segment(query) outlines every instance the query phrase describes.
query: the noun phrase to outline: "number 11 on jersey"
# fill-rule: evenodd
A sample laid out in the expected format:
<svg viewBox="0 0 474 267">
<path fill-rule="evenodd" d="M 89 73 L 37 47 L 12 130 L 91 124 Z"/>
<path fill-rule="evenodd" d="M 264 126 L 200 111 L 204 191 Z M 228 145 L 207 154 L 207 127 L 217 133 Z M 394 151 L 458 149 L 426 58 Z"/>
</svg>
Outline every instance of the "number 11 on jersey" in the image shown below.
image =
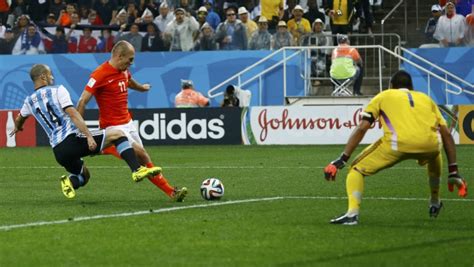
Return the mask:
<svg viewBox="0 0 474 267">
<path fill-rule="evenodd" d="M 119 84 L 120 92 L 126 92 L 127 88 L 125 82 L 123 81 L 119 81 L 118 86 Z"/>
</svg>

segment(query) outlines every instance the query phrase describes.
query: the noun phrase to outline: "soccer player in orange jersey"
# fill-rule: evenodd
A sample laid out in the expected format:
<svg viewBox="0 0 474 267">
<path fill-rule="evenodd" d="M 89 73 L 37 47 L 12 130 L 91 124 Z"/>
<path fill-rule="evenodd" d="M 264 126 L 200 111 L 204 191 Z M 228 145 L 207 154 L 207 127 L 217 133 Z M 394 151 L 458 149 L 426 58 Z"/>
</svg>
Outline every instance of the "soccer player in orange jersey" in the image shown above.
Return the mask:
<svg viewBox="0 0 474 267">
<path fill-rule="evenodd" d="M 103 129 L 118 129 L 124 132 L 132 146 L 140 162 L 148 167 L 154 166 L 150 158 L 143 145 L 138 132 L 133 123 L 131 115 L 128 109 L 128 88 L 141 92 L 146 92 L 150 90 L 151 84 L 141 84 L 133 79 L 131 74 L 129 68 L 133 63 L 135 55 L 135 51 L 132 45 L 126 41 L 120 41 L 114 45 L 111 54 L 111 58 L 100 66 L 92 73 L 88 82 L 78 102 L 77 109 L 83 117 L 85 108 L 90 99 L 94 96 L 97 102 L 99 109 L 99 126 Z M 149 180 L 175 201 L 182 202 L 187 193 L 187 188 L 184 187 L 180 189 L 172 187 L 161 173 Z M 114 151 L 107 152 L 119 156 Z"/>
</svg>

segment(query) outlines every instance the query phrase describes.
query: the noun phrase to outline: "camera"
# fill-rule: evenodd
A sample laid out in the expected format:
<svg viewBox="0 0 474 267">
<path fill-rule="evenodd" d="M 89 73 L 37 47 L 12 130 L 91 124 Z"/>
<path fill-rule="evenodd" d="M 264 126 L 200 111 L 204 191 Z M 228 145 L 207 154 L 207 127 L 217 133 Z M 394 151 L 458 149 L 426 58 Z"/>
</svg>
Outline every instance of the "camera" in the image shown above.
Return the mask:
<svg viewBox="0 0 474 267">
<path fill-rule="evenodd" d="M 337 10 L 336 13 L 337 16 L 342 16 L 343 14 L 344 13 L 340 10 Z"/>
</svg>

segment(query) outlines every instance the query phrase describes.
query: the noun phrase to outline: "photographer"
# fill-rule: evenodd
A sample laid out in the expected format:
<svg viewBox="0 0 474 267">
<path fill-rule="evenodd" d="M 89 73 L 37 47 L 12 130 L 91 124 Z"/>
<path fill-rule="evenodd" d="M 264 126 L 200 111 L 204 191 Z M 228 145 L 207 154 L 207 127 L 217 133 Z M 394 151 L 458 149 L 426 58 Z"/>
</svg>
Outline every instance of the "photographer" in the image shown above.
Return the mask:
<svg viewBox="0 0 474 267">
<path fill-rule="evenodd" d="M 248 107 L 250 104 L 251 96 L 251 92 L 248 90 L 244 90 L 237 87 L 233 85 L 228 85 L 224 94 L 224 98 L 222 104 L 221 102 L 221 107 Z"/>
<path fill-rule="evenodd" d="M 330 24 L 332 33 L 335 37 L 336 34 L 346 34 L 351 32 L 352 23 L 354 6 L 353 1 L 349 0 L 327 0 L 325 8 L 326 15 L 330 16 Z M 338 43 L 334 36 L 334 44 Z"/>
</svg>

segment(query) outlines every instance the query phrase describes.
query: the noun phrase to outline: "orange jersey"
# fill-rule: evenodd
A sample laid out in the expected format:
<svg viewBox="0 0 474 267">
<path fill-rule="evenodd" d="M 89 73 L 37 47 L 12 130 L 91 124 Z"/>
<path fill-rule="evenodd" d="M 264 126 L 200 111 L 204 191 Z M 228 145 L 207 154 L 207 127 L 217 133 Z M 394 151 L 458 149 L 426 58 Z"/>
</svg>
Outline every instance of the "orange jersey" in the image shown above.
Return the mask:
<svg viewBox="0 0 474 267">
<path fill-rule="evenodd" d="M 131 78 L 131 75 L 129 71 L 119 71 L 109 64 L 109 62 L 106 62 L 101 65 L 92 73 L 88 82 L 85 88 L 85 90 L 93 94 L 97 102 L 99 109 L 99 124 L 100 128 L 105 128 L 110 126 L 126 124 L 132 119 L 128 109 L 128 83 Z"/>
</svg>

